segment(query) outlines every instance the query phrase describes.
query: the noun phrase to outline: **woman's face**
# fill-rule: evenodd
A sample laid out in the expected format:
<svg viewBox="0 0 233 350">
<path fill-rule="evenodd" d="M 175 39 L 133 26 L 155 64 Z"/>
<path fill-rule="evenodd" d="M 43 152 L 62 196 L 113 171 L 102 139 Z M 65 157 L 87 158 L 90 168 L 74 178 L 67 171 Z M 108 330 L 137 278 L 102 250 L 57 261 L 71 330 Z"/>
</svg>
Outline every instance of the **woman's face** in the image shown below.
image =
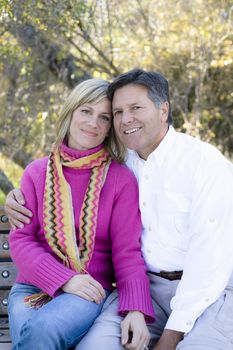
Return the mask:
<svg viewBox="0 0 233 350">
<path fill-rule="evenodd" d="M 78 107 L 73 113 L 70 126 L 68 142 L 68 146 L 74 149 L 81 150 L 85 150 L 93 148 L 101 144 L 107 136 L 111 126 L 112 122 L 112 116 L 111 105 L 110 101 L 106 97 L 103 100 L 97 103 L 90 103 L 84 104 Z"/>
</svg>

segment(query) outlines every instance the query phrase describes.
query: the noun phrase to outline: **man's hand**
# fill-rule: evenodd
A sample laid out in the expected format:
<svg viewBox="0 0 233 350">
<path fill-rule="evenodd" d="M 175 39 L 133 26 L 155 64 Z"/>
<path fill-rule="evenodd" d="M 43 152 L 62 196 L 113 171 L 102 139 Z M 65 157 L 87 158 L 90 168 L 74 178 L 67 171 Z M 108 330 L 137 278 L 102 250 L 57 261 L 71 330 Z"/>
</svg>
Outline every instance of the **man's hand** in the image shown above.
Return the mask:
<svg viewBox="0 0 233 350">
<path fill-rule="evenodd" d="M 24 228 L 24 223 L 30 223 L 30 219 L 28 218 L 32 217 L 32 213 L 28 209 L 24 207 L 25 201 L 21 191 L 18 189 L 14 189 L 7 194 L 5 205 L 5 211 L 12 229 L 20 228 Z"/>
<path fill-rule="evenodd" d="M 88 274 L 79 274 L 81 275 L 76 275 L 74 276 L 68 281 L 63 285 L 62 289 L 64 292 L 73 294 L 77 295 L 86 300 L 96 302 L 98 305 L 102 302 L 105 297 L 105 291 L 102 286 L 101 284 Z"/>
<path fill-rule="evenodd" d="M 127 349 L 140 350 L 142 350 L 145 345 L 147 346 L 149 342 L 150 338 L 150 334 L 147 327 L 144 316 L 141 312 L 137 311 L 130 311 L 125 318 L 121 323 L 121 333 L 122 331 L 121 341 L 122 345 Z"/>
<path fill-rule="evenodd" d="M 183 338 L 184 333 L 172 330 L 166 329 L 165 329 L 162 334 L 159 341 L 158 342 L 153 349 L 154 350 L 175 350 L 178 344 Z"/>
</svg>

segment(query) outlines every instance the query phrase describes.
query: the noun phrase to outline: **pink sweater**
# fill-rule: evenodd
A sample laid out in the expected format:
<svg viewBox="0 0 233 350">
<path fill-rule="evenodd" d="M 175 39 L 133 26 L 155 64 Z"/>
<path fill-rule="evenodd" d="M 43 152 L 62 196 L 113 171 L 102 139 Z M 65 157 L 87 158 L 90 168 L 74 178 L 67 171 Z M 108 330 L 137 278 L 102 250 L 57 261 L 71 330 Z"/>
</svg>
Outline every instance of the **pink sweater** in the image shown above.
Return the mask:
<svg viewBox="0 0 233 350">
<path fill-rule="evenodd" d="M 136 179 L 129 169 L 112 160 L 100 197 L 98 220 L 94 251 L 88 270 L 91 276 L 101 283 L 105 289 L 112 290 L 112 283 L 116 281 L 119 294 L 119 312 L 123 314 L 131 310 L 138 310 L 144 313 L 148 321 L 153 320 L 154 314 L 145 264 L 142 257 L 140 244 L 141 226 L 140 214 L 138 204 L 138 191 Z M 22 228 L 10 232 L 10 242 L 11 256 L 19 271 L 16 282 L 33 284 L 51 296 L 55 296 L 61 287 L 73 276 L 78 273 L 64 266 L 61 261 L 52 251 L 45 238 L 43 228 L 43 215 L 42 208 L 47 162 L 47 157 L 35 161 L 28 165 L 22 177 L 21 188 L 26 200 L 26 207 L 34 213 L 31 223 Z M 80 211 L 91 170 L 82 170 L 63 167 L 64 175 L 71 188 L 77 237 L 79 236 L 79 219 Z M 100 147 L 86 151 L 79 151 L 63 146 L 66 151 L 78 158 L 96 152 Z"/>
</svg>

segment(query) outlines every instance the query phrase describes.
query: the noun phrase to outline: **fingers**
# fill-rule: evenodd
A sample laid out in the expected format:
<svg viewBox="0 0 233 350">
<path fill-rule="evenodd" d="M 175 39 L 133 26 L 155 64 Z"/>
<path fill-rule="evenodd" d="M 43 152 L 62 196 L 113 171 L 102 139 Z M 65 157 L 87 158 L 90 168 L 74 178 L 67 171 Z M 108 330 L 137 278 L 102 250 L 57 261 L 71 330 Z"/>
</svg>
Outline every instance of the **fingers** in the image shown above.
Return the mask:
<svg viewBox="0 0 233 350">
<path fill-rule="evenodd" d="M 140 331 L 140 330 L 136 332 L 133 332 L 132 340 L 131 343 L 125 345 L 127 349 L 136 350 L 140 350 L 142 349 L 149 344 L 150 338 L 149 331 L 148 333 L 143 331 Z"/>
<path fill-rule="evenodd" d="M 88 300 L 89 301 L 95 302 L 96 304 L 100 304 L 103 300 L 103 298 L 99 294 L 92 290 L 88 287 L 86 287 L 86 288 L 77 292 L 77 296 L 78 295 L 84 299 Z"/>
<path fill-rule="evenodd" d="M 134 332 L 136 331 L 132 332 L 132 339 L 130 343 L 126 344 L 126 348 L 129 349 L 140 349 L 140 347 L 141 341 L 139 332 Z M 143 344 L 142 345 L 143 347 Z"/>
<path fill-rule="evenodd" d="M 141 313 L 137 311 L 133 311 L 128 313 L 128 314 L 122 322 L 121 324 L 122 334 L 122 345 L 124 345 L 126 349 L 137 350 L 141 350 L 146 346 L 149 344 L 150 338 L 150 334 L 147 327 L 145 322 L 144 315 Z"/>
<path fill-rule="evenodd" d="M 18 228 L 23 228 L 24 226 L 24 224 L 26 224 L 30 223 L 30 219 L 26 216 L 15 210 L 10 209 L 6 212 L 11 226 L 13 229 Z M 21 208 L 23 208 L 22 206 Z"/>
<path fill-rule="evenodd" d="M 99 304 L 101 303 L 95 294 L 90 292 L 91 291 L 85 290 L 81 290 L 83 291 L 77 291 L 77 293 L 74 293 L 77 295 L 86 300 L 92 302 L 96 302 L 94 303 Z"/>
<path fill-rule="evenodd" d="M 11 226 L 15 226 L 15 228 L 23 228 L 24 226 L 24 224 L 26 224 L 30 223 L 30 219 L 26 216 L 17 211 L 9 209 L 7 214 L 9 221 L 11 225 Z"/>
<path fill-rule="evenodd" d="M 6 202 L 6 206 L 8 207 L 11 212 L 16 211 L 20 213 L 24 216 L 28 217 L 32 217 L 32 212 L 24 206 L 20 204 L 14 199 L 11 200 Z"/>
<path fill-rule="evenodd" d="M 94 301 L 98 304 L 102 302 L 105 297 L 105 292 L 101 284 L 92 277 L 89 275 L 85 275 L 88 277 L 86 277 L 89 283 L 86 286 L 85 292 L 92 298 L 92 301 Z"/>
<path fill-rule="evenodd" d="M 89 301 L 95 302 L 98 304 L 100 304 L 105 296 L 105 292 L 100 284 L 89 275 L 87 274 L 79 274 L 81 275 L 76 275 L 71 278 L 62 288 L 65 292 L 74 294 L 79 296 Z"/>
<path fill-rule="evenodd" d="M 24 205 L 25 203 L 24 197 L 22 193 L 19 189 L 15 189 L 11 192 L 13 192 L 13 195 L 15 199 L 19 204 Z"/>
<path fill-rule="evenodd" d="M 89 275 L 90 279 L 90 284 L 95 287 L 98 292 L 102 298 L 105 298 L 106 294 L 104 289 L 100 283 Z"/>
<path fill-rule="evenodd" d="M 132 338 L 131 342 L 129 342 L 125 344 L 125 348 L 131 350 L 141 350 L 146 346 L 149 344 L 150 338 L 149 332 L 144 332 L 139 330 L 137 331 L 132 332 Z"/>
<path fill-rule="evenodd" d="M 121 323 L 121 344 L 124 346 L 130 342 L 129 337 L 129 331 L 130 331 L 129 327 L 130 325 L 127 319 L 125 318 Z"/>
<path fill-rule="evenodd" d="M 28 218 L 32 216 L 32 215 L 31 211 L 30 211 L 19 203 L 18 201 L 24 202 L 24 200 L 20 190 L 12 190 L 8 195 L 6 199 L 5 208 L 6 215 L 7 215 L 11 226 L 13 229 L 18 228 L 23 228 L 25 223 L 30 223 L 30 219 Z"/>
</svg>

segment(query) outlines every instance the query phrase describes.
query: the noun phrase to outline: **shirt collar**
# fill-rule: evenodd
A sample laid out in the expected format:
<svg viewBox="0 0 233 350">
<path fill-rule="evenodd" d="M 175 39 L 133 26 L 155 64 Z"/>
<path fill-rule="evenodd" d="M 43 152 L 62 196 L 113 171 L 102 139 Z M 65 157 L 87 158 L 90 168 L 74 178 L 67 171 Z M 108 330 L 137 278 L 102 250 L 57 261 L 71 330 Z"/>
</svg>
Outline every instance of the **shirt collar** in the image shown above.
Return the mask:
<svg viewBox="0 0 233 350">
<path fill-rule="evenodd" d="M 160 143 L 156 149 L 149 155 L 148 160 L 154 157 L 157 161 L 158 165 L 160 165 L 161 166 L 164 160 L 167 155 L 172 149 L 176 136 L 176 132 L 174 128 L 170 125 L 168 130 L 165 136 Z"/>
<path fill-rule="evenodd" d="M 148 161 L 154 158 L 156 159 L 157 163 L 161 166 L 166 156 L 171 150 L 176 137 L 176 132 L 173 126 L 170 125 L 168 130 L 165 136 L 158 146 L 149 156 L 147 160 Z M 136 151 L 130 150 L 128 150 L 128 153 L 129 157 L 132 156 L 137 159 L 144 163 L 146 161 L 139 157 L 139 156 Z"/>
</svg>

